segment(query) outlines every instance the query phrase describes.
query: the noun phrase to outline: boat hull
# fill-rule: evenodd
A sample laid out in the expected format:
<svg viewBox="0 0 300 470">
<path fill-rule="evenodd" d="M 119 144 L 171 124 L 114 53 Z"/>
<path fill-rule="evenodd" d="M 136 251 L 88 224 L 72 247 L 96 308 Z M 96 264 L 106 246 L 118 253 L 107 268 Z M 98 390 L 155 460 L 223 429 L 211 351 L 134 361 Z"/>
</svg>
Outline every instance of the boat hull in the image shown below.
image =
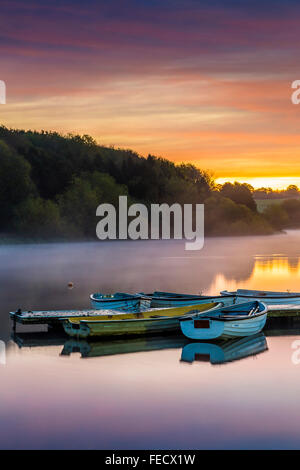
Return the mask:
<svg viewBox="0 0 300 470">
<path fill-rule="evenodd" d="M 179 298 L 173 297 L 175 298 L 169 297 L 155 297 L 155 296 L 151 298 L 151 307 L 155 308 L 158 307 L 172 307 L 181 306 L 198 305 L 202 303 L 215 302 L 221 302 L 225 305 L 229 305 L 234 304 L 235 296 L 200 296 L 196 297 L 190 296 Z"/>
<path fill-rule="evenodd" d="M 71 336 L 77 336 L 81 338 L 93 337 L 94 336 L 100 337 L 134 335 L 145 335 L 158 334 L 168 332 L 173 332 L 180 331 L 180 317 L 175 318 L 159 319 L 131 320 L 125 320 L 105 322 L 105 324 L 101 323 L 85 321 L 83 325 L 77 330 L 67 324 L 64 324 L 64 328 L 67 334 Z"/>
<path fill-rule="evenodd" d="M 117 300 L 107 301 L 92 299 L 91 297 L 91 305 L 93 309 L 101 309 L 120 310 L 125 311 L 133 309 L 138 307 L 140 303 L 140 299 Z"/>
<path fill-rule="evenodd" d="M 110 319 L 106 319 L 101 321 L 96 319 L 92 320 L 84 319 L 79 321 L 75 319 L 64 322 L 63 325 L 66 333 L 73 337 L 85 338 L 95 336 L 99 337 L 140 335 L 163 334 L 167 332 L 173 332 L 180 331 L 180 320 L 187 315 L 196 315 L 200 312 L 210 312 L 220 307 L 220 304 L 212 303 L 197 305 L 197 309 L 189 306 L 183 307 L 178 307 L 171 309 L 133 314 L 115 315 Z"/>
<path fill-rule="evenodd" d="M 296 305 L 300 305 L 300 298 L 295 299 L 289 298 L 282 299 L 267 297 L 261 298 L 261 297 L 241 296 L 237 296 L 236 299 L 236 303 L 241 303 L 246 301 L 249 300 L 263 301 L 265 304 L 270 305 L 276 305 L 280 306 L 281 305 L 287 305 L 291 304 Z"/>
<path fill-rule="evenodd" d="M 141 296 L 139 294 L 135 294 L 121 293 L 117 292 L 116 294 L 110 295 L 98 293 L 91 294 L 90 297 L 91 304 L 94 309 L 105 309 L 129 311 L 138 307 L 140 303 Z"/>
<path fill-rule="evenodd" d="M 300 294 L 298 293 L 293 294 L 291 293 L 278 292 L 264 291 L 249 291 L 240 289 L 234 292 L 221 291 L 221 295 L 231 297 L 234 295 L 237 297 L 235 303 L 240 303 L 248 301 L 259 301 L 263 302 L 268 305 L 294 304 L 300 305 Z"/>
<path fill-rule="evenodd" d="M 182 333 L 190 339 L 201 340 L 207 340 L 219 338 L 230 338 L 250 336 L 260 332 L 266 324 L 267 313 L 264 314 L 258 317 L 240 320 L 235 319 L 228 321 L 222 321 L 210 319 L 206 321 L 209 323 L 207 328 L 195 328 L 194 324 L 195 320 L 194 319 L 182 321 L 180 325 Z"/>
</svg>

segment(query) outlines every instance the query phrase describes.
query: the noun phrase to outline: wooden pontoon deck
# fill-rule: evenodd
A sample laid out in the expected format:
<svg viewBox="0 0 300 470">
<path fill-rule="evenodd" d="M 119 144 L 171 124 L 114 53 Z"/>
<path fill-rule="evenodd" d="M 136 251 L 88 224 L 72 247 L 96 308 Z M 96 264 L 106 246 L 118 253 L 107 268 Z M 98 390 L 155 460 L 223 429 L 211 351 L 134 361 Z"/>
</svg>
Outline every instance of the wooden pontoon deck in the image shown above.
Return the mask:
<svg viewBox="0 0 300 470">
<path fill-rule="evenodd" d="M 64 320 L 69 318 L 80 317 L 100 317 L 104 315 L 117 315 L 124 312 L 118 312 L 114 310 L 111 311 L 106 309 L 100 310 L 94 309 L 84 310 L 63 310 L 27 311 L 23 311 L 19 310 L 15 312 L 10 312 L 10 317 L 14 322 L 26 325 L 31 324 L 46 324 L 50 325 L 60 323 Z"/>
<path fill-rule="evenodd" d="M 110 315 L 117 315 L 125 312 L 120 311 L 103 309 L 99 310 L 91 309 L 83 309 L 81 310 L 54 310 L 22 311 L 10 312 L 10 318 L 13 320 L 15 328 L 16 323 L 25 325 L 44 324 L 51 326 L 56 326 L 61 324 L 66 319 L 77 317 L 98 317 Z M 268 318 L 300 318 L 300 305 L 284 304 L 277 305 L 268 305 Z M 148 309 L 152 311 L 159 309 Z M 145 311 L 147 309 L 141 309 L 141 311 Z"/>
</svg>

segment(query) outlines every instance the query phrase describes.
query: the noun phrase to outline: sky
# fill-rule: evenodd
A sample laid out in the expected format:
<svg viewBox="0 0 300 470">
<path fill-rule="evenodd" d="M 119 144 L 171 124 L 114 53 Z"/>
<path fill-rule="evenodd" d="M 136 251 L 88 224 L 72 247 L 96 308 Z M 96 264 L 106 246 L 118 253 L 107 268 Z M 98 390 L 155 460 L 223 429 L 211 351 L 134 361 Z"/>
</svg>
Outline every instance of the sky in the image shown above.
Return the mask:
<svg viewBox="0 0 300 470">
<path fill-rule="evenodd" d="M 0 123 L 13 128 L 52 130 L 92 135 L 100 144 L 133 149 L 146 157 L 149 153 L 179 162 L 190 162 L 203 169 L 210 170 L 219 181 L 232 180 L 247 181 L 256 186 L 285 187 L 293 182 L 300 184 L 300 105 L 291 104 L 292 82 L 300 78 L 300 5 L 298 1 L 178 0 L 85 0 L 46 0 L 42 2 L 10 0 L 0 0 L 0 79 L 5 81 L 7 89 L 6 105 L 0 105 Z"/>
</svg>

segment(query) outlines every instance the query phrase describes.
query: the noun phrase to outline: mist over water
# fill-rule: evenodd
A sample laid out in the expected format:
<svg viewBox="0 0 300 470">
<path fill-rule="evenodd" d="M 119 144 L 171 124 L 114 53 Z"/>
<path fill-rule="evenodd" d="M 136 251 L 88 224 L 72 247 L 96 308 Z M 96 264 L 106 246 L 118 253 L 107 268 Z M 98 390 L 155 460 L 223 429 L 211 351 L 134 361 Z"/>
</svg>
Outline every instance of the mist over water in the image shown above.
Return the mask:
<svg viewBox="0 0 300 470">
<path fill-rule="evenodd" d="M 61 356 L 65 341 L 19 347 L 10 340 L 11 328 L 8 311 L 18 309 L 60 309 L 89 308 L 89 294 L 98 291 L 109 293 L 117 291 L 131 292 L 161 290 L 177 292 L 215 294 L 224 289 L 249 288 L 300 291 L 300 231 L 290 231 L 286 234 L 261 237 L 207 238 L 201 251 L 185 251 L 182 241 L 128 241 L 27 245 L 0 245 L 0 339 L 6 342 L 6 365 L 0 364 L 1 389 L 0 412 L 0 448 L 210 448 L 299 448 L 300 425 L 297 414 L 300 385 L 300 366 L 292 362 L 292 343 L 300 337 L 293 333 L 266 337 L 268 350 L 249 357 L 222 365 L 213 365 L 209 362 L 180 362 L 185 341 L 181 336 L 169 342 L 169 347 L 158 349 L 143 340 L 137 341 L 136 352 L 124 343 L 122 354 L 84 358 L 77 352 Z M 70 281 L 74 284 L 72 290 L 67 286 Z M 95 345 L 94 351 L 103 347 Z"/>
</svg>

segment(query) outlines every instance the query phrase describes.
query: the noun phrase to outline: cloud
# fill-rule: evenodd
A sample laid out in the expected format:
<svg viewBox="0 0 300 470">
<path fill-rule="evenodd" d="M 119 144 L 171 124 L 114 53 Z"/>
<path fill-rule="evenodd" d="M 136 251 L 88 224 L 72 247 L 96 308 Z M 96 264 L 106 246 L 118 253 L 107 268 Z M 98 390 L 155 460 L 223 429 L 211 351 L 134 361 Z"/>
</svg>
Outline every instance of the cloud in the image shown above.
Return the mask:
<svg viewBox="0 0 300 470">
<path fill-rule="evenodd" d="M 236 0 L 200 2 L 190 0 L 174 1 L 121 1 L 101 2 L 91 0 L 84 3 L 74 0 L 35 2 L 5 1 L 1 3 L 0 33 L 1 77 L 7 83 L 7 106 L 1 108 L 1 122 L 12 127 L 54 129 L 65 132 L 90 133 L 101 142 L 132 148 L 144 154 L 151 152 L 179 161 L 192 161 L 202 166 L 211 168 L 217 173 L 265 173 L 277 170 L 290 175 L 291 170 L 300 173 L 299 165 L 298 126 L 300 109 L 290 103 L 290 83 L 297 78 L 298 41 L 300 28 L 299 7 L 297 1 L 281 2 L 241 2 Z"/>
</svg>

